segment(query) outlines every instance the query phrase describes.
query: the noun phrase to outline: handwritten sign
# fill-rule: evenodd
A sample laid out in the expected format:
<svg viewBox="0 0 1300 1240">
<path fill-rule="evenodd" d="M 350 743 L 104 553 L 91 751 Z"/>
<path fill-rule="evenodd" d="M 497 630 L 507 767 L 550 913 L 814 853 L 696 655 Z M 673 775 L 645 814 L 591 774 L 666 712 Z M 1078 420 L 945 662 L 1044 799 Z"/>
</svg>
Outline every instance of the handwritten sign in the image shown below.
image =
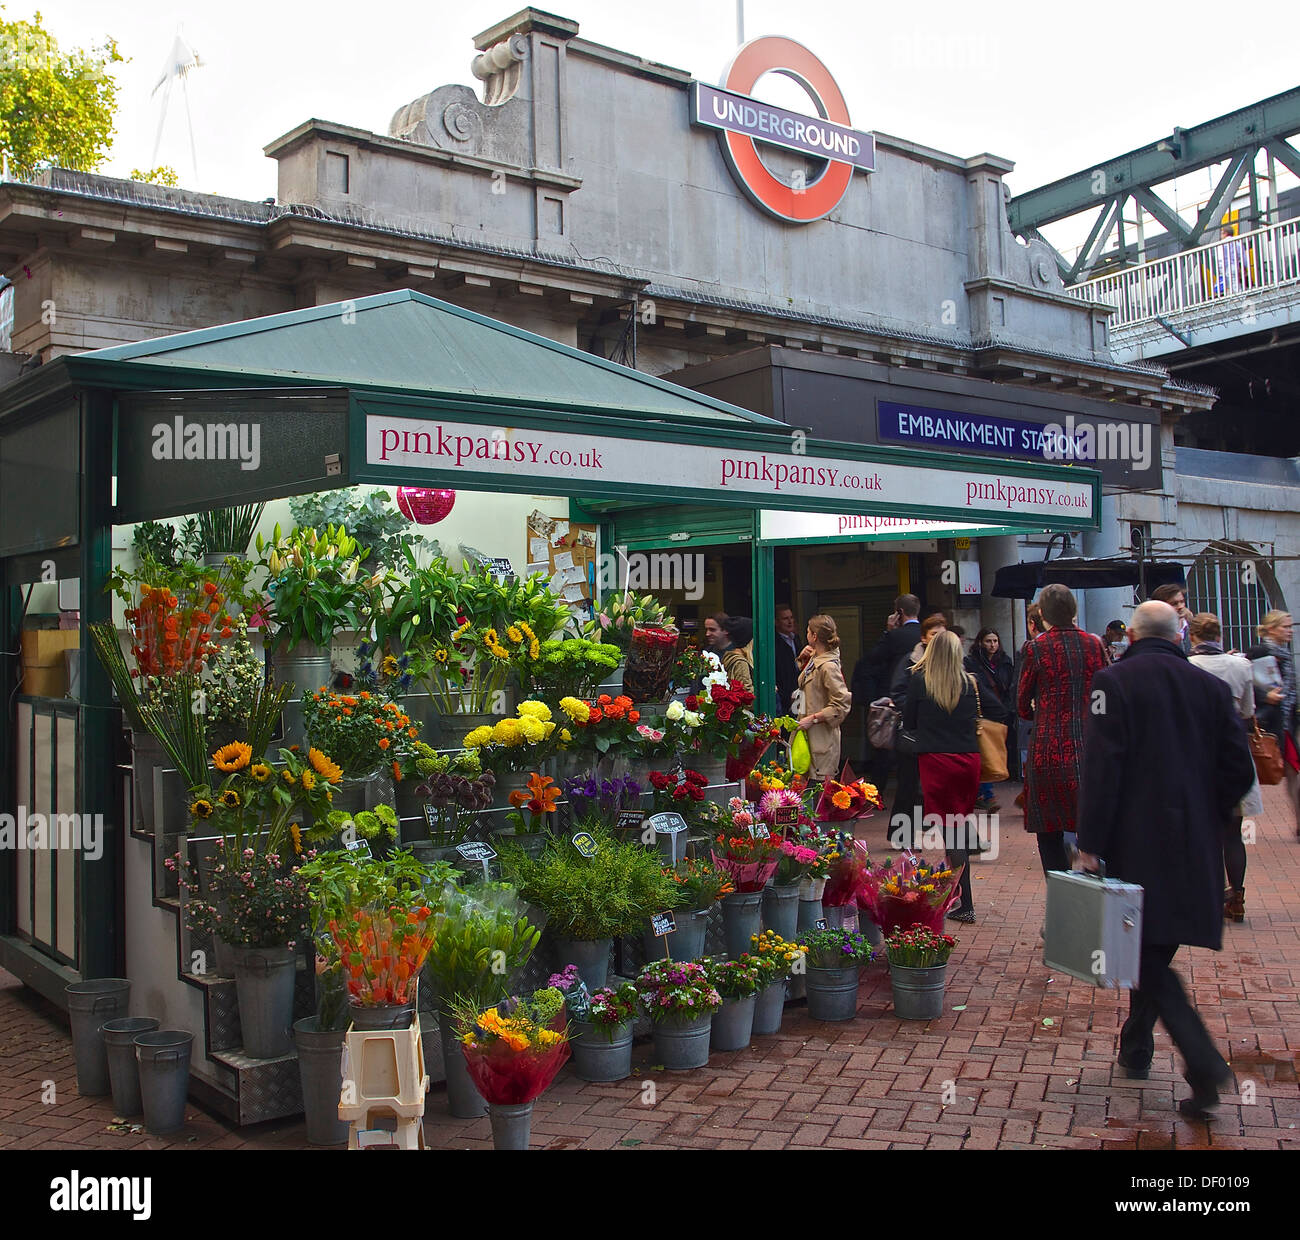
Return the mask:
<svg viewBox="0 0 1300 1240">
<path fill-rule="evenodd" d="M 774 812 L 773 818 L 775 826 L 779 828 L 799 825 L 800 807 L 796 805 L 778 807 Z"/>
<path fill-rule="evenodd" d="M 456 851 L 465 861 L 490 861 L 497 857 L 495 850 L 486 841 L 468 841 L 457 846 Z"/>
<path fill-rule="evenodd" d="M 814 927 L 817 930 L 827 930 L 827 920 L 823 918 L 815 920 Z"/>
<path fill-rule="evenodd" d="M 572 843 L 581 856 L 588 858 L 594 857 L 598 850 L 598 844 L 595 838 L 589 832 L 581 831 L 572 836 Z"/>
<path fill-rule="evenodd" d="M 649 817 L 649 824 L 657 834 L 675 834 L 687 829 L 688 825 L 682 816 L 674 812 L 662 812 Z"/>
<path fill-rule="evenodd" d="M 671 911 L 659 912 L 651 915 L 651 926 L 654 937 L 660 937 L 676 932 L 675 918 Z"/>
<path fill-rule="evenodd" d="M 442 808 L 426 802 L 423 807 L 423 813 L 429 832 L 436 832 L 441 829 L 442 821 Z"/>
<path fill-rule="evenodd" d="M 646 816 L 645 811 L 637 810 L 621 810 L 618 815 L 616 822 L 616 828 L 621 831 L 639 831 Z"/>
<path fill-rule="evenodd" d="M 344 846 L 355 857 L 361 857 L 370 858 L 372 855 L 367 841 L 359 837 L 355 837 L 344 841 Z"/>
</svg>

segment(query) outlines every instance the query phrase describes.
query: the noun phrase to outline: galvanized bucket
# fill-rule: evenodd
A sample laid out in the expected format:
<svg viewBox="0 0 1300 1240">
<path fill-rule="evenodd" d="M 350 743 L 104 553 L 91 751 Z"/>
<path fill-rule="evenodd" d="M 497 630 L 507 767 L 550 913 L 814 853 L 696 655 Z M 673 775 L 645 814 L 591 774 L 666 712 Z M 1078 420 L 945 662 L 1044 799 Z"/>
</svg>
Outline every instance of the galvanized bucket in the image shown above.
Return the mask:
<svg viewBox="0 0 1300 1240">
<path fill-rule="evenodd" d="M 348 1013 L 353 1027 L 359 1031 L 373 1031 L 409 1029 L 413 1023 L 415 1012 L 415 1003 L 414 1001 L 404 1004 L 381 1004 L 371 1005 L 349 1004 Z"/>
<path fill-rule="evenodd" d="M 724 999 L 723 1005 L 713 1014 L 710 1041 L 712 1050 L 723 1051 L 740 1050 L 749 1045 L 751 1039 L 755 1005 L 755 996 L 751 995 L 744 998 Z"/>
<path fill-rule="evenodd" d="M 575 1032 L 570 1041 L 574 1071 L 580 1080 L 596 1083 L 605 1083 L 623 1080 L 630 1076 L 634 1022 L 630 1020 L 610 1029 L 608 1038 L 590 1022 L 572 1022 Z"/>
<path fill-rule="evenodd" d="M 324 1146 L 344 1144 L 348 1138 L 349 1124 L 337 1118 L 342 1086 L 341 1061 L 343 1042 L 347 1031 L 320 1030 L 318 1016 L 310 1016 L 296 1021 L 293 1026 L 293 1037 L 297 1051 L 308 1144 Z"/>
<path fill-rule="evenodd" d="M 936 1019 L 943 1015 L 946 972 L 946 963 L 926 968 L 916 968 L 890 964 L 890 972 L 895 1014 L 899 1019 L 925 1021 Z"/>
<path fill-rule="evenodd" d="M 100 1028 L 106 1022 L 126 1018 L 129 1008 L 130 980 L 117 978 L 101 978 L 69 984 L 65 989 L 68 1003 L 79 1094 L 83 1096 L 103 1096 L 112 1092 L 107 1055 Z"/>
<path fill-rule="evenodd" d="M 789 979 L 782 978 L 760 991 L 755 1000 L 752 1031 L 754 1035 L 765 1035 L 778 1033 L 781 1027 Z"/>
<path fill-rule="evenodd" d="M 296 962 L 296 951 L 288 947 L 271 947 L 267 948 L 232 946 L 244 1055 L 256 1059 L 271 1059 L 288 1055 L 292 1049 L 292 1029 Z"/>
<path fill-rule="evenodd" d="M 607 983 L 610 959 L 613 942 L 611 938 L 593 941 L 557 938 L 555 940 L 555 957 L 558 973 L 570 962 L 577 967 L 581 979 L 591 992 L 604 987 Z"/>
<path fill-rule="evenodd" d="M 101 1034 L 106 1048 L 115 1116 L 124 1117 L 139 1115 L 142 1111 L 138 1066 L 136 1059 L 134 1041 L 140 1034 L 157 1031 L 160 1021 L 150 1018 L 125 1018 L 105 1023 L 101 1028 Z"/>
<path fill-rule="evenodd" d="M 664 936 L 655 937 L 651 929 L 645 931 L 643 937 L 644 950 L 647 962 L 663 958 L 666 944 L 669 958 L 675 961 L 694 961 L 703 958 L 706 932 L 709 919 L 710 909 L 698 910 L 679 910 L 674 913 L 676 930 Z"/>
<path fill-rule="evenodd" d="M 494 1149 L 499 1150 L 528 1150 L 531 1132 L 531 1121 L 534 1102 L 519 1104 L 488 1104 Z"/>
<path fill-rule="evenodd" d="M 666 1070 L 688 1070 L 707 1066 L 710 1046 L 712 1015 L 707 1015 L 690 1022 L 656 1022 L 653 1026 L 653 1038 L 655 1054 Z"/>
<path fill-rule="evenodd" d="M 807 1009 L 810 1018 L 821 1021 L 843 1021 L 853 1019 L 856 1013 L 860 969 L 856 966 L 830 969 L 809 966 L 806 971 Z"/>
<path fill-rule="evenodd" d="M 152 1134 L 163 1135 L 176 1131 L 183 1126 L 188 1087 L 189 1071 L 193 1034 L 185 1031 L 158 1031 L 138 1035 L 135 1042 L 145 1127 Z"/>
<path fill-rule="evenodd" d="M 751 938 L 760 931 L 762 907 L 762 891 L 752 892 L 738 892 L 723 897 L 721 903 L 726 954 L 731 960 L 751 951 Z"/>
<path fill-rule="evenodd" d="M 446 1085 L 450 1114 L 457 1118 L 476 1118 L 487 1113 L 487 1105 L 470 1076 L 461 1047 L 449 1015 L 442 1011 L 439 1018 Z"/>
<path fill-rule="evenodd" d="M 798 931 L 799 899 L 800 885 L 796 883 L 782 886 L 768 885 L 762 893 L 762 921 L 764 928 L 788 942 L 795 939 Z"/>
</svg>

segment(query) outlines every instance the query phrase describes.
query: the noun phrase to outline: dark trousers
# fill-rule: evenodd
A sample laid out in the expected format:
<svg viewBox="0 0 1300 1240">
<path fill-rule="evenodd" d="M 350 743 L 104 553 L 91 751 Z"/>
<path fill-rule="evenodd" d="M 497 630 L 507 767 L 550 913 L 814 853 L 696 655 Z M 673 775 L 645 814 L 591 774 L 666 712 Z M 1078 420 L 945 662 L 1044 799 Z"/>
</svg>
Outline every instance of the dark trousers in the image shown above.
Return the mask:
<svg viewBox="0 0 1300 1240">
<path fill-rule="evenodd" d="M 912 848 L 914 844 L 914 831 L 920 829 L 922 813 L 922 796 L 917 758 L 915 754 L 896 754 L 898 782 L 888 827 L 889 845 L 894 848 Z M 898 820 L 904 817 L 908 820 L 906 826 L 898 825 Z"/>
<path fill-rule="evenodd" d="M 1052 833 L 1038 833 L 1037 841 L 1040 860 L 1044 874 L 1050 870 L 1068 871 L 1070 867 L 1066 852 L 1064 832 L 1054 832 Z"/>
<path fill-rule="evenodd" d="M 1160 1020 L 1185 1060 L 1185 1077 L 1193 1089 L 1208 1089 L 1220 1084 L 1228 1074 L 1228 1067 L 1188 999 L 1179 976 L 1170 968 L 1178 946 L 1144 945 L 1141 949 L 1139 986 L 1130 992 L 1130 1015 L 1121 1029 L 1119 1051 L 1126 1066 L 1140 1068 L 1150 1065 L 1154 1050 L 1153 1032 L 1156 1019 Z"/>
<path fill-rule="evenodd" d="M 1242 815 L 1232 815 L 1225 829 L 1223 850 L 1225 867 L 1230 887 L 1238 891 L 1244 890 L 1244 876 L 1246 868 L 1246 850 L 1242 835 Z"/>
</svg>

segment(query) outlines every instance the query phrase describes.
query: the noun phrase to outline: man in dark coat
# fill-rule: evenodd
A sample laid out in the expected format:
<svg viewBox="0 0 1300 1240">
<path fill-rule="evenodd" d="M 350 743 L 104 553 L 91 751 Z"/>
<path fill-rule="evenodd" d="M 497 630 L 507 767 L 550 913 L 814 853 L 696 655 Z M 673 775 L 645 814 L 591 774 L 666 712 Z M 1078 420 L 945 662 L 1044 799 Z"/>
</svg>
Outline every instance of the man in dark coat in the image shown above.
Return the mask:
<svg viewBox="0 0 1300 1240">
<path fill-rule="evenodd" d="M 900 659 L 911 652 L 920 640 L 920 599 L 911 593 L 896 597 L 893 611 L 887 620 L 886 631 L 878 643 L 859 660 L 853 671 L 851 687 L 855 704 L 863 712 L 865 733 L 865 718 L 871 702 L 889 694 L 891 676 Z M 882 792 L 886 788 L 891 768 L 892 750 L 874 750 L 868 741 L 866 758 L 873 781 Z"/>
<path fill-rule="evenodd" d="M 1081 867 L 1095 871 L 1103 860 L 1108 874 L 1145 888 L 1139 985 L 1130 994 L 1130 1014 L 1120 1034 L 1119 1063 L 1130 1078 L 1146 1079 L 1154 1051 L 1153 1028 L 1159 1017 L 1182 1054 L 1192 1096 L 1179 1104 L 1182 1114 L 1203 1119 L 1219 1102 L 1218 1089 L 1232 1081 L 1230 1072 L 1170 966 L 1179 944 L 1221 949 L 1223 886 L 1222 824 L 1254 782 L 1254 766 L 1244 730 L 1225 683 L 1189 663 L 1181 648 L 1179 615 L 1166 603 L 1151 601 L 1137 607 L 1131 621 L 1132 644 L 1117 663 L 1094 674 L 1085 732 L 1078 828 Z"/>
<path fill-rule="evenodd" d="M 789 603 L 778 603 L 775 608 L 775 672 L 778 703 L 780 713 L 790 713 L 793 693 L 798 684 L 799 671 L 797 657 L 801 645 L 795 638 L 796 621 Z"/>
</svg>

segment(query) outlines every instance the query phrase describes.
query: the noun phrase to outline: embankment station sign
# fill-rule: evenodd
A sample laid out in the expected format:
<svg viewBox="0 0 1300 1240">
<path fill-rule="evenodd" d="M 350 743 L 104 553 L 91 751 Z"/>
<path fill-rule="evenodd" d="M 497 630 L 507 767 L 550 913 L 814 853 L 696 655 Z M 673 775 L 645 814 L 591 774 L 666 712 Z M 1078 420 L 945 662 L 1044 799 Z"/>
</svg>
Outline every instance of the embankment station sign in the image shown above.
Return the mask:
<svg viewBox="0 0 1300 1240">
<path fill-rule="evenodd" d="M 757 205 L 785 222 L 806 223 L 824 217 L 838 205 L 849 186 L 854 168 L 873 171 L 875 154 L 872 134 L 852 130 L 845 100 L 827 68 L 808 49 L 788 38 L 764 37 L 745 44 L 727 69 L 721 89 L 696 81 L 691 92 L 691 123 L 719 130 L 723 154 L 738 183 Z M 819 117 L 793 112 L 752 98 L 748 93 L 767 72 L 778 72 L 800 83 L 812 97 Z M 762 162 L 756 143 L 764 142 L 828 161 L 823 171 L 809 182 L 802 171 L 795 171 L 787 182 L 775 174 Z"/>
</svg>

